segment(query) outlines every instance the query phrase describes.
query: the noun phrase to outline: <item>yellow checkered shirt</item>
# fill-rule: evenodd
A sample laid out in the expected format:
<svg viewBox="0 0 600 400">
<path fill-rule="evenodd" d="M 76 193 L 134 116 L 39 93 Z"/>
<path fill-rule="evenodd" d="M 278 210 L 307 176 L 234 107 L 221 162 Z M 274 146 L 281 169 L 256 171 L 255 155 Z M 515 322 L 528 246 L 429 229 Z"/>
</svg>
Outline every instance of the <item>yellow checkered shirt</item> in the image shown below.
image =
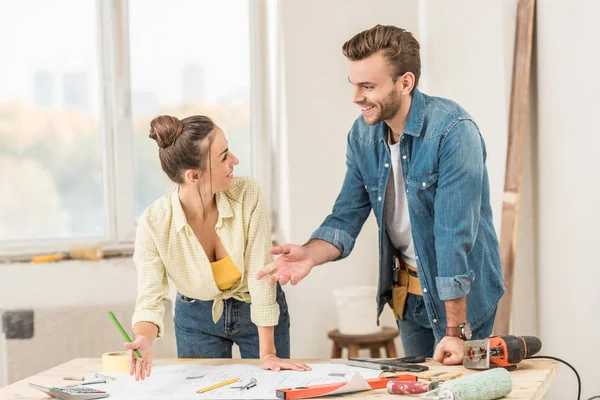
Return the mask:
<svg viewBox="0 0 600 400">
<path fill-rule="evenodd" d="M 138 272 L 138 293 L 135 310 L 132 320 L 133 325 L 143 320 L 158 325 L 158 336 L 162 338 L 164 309 L 162 300 L 168 293 L 168 276 L 180 293 L 188 297 L 206 301 L 214 300 L 212 312 L 213 322 L 217 322 L 223 313 L 223 300 L 232 298 L 251 303 L 251 321 L 258 326 L 276 326 L 279 318 L 279 307 L 276 301 L 276 289 L 274 285 L 268 285 L 265 279 L 258 281 L 254 278 L 258 271 L 274 259 L 268 251 L 272 245 L 270 226 L 258 183 L 250 177 L 235 177 L 233 189 L 215 194 L 219 215 L 215 230 L 222 244 L 241 274 L 241 280 L 229 290 L 221 291 L 216 285 L 210 262 L 193 231 L 187 223 L 176 189 L 172 194 L 162 197 L 150 205 L 140 218 L 137 230 L 133 259 Z"/>
</svg>

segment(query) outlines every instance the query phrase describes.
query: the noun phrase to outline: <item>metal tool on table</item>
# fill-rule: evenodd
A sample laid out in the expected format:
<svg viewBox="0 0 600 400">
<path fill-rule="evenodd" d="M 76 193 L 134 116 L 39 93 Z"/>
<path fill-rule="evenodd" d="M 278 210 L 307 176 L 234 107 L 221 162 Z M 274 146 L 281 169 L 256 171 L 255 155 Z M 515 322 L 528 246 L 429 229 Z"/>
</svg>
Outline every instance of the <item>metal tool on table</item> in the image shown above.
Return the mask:
<svg viewBox="0 0 600 400">
<path fill-rule="evenodd" d="M 393 372 L 421 372 L 429 370 L 428 366 L 402 361 L 402 358 L 394 359 L 364 358 L 348 358 L 348 360 L 343 362 L 344 364 L 354 366 L 379 370 Z M 426 361 L 424 358 L 417 358 L 420 360 Z"/>
<path fill-rule="evenodd" d="M 516 369 L 516 365 L 523 360 L 534 355 L 540 351 L 542 345 L 539 338 L 532 336 L 520 336 L 506 335 L 504 336 L 492 336 L 482 340 L 475 340 L 465 341 L 464 346 L 464 353 L 463 364 L 465 368 L 474 369 L 487 369 L 495 367 L 502 367 L 511 370 Z"/>
<path fill-rule="evenodd" d="M 251 378 L 251 379 L 248 384 L 239 386 L 231 387 L 229 388 L 234 389 L 238 389 L 241 391 L 250 389 L 256 386 L 257 385 L 257 381 L 255 378 Z"/>
<path fill-rule="evenodd" d="M 107 383 L 108 382 L 104 379 L 95 379 L 97 380 L 89 381 L 85 381 L 77 384 L 67 385 L 64 387 L 69 388 L 86 385 L 103 384 Z"/>
<path fill-rule="evenodd" d="M 108 381 L 115 381 L 117 380 L 115 377 L 98 373 L 97 373 L 93 376 L 97 379 L 104 379 Z"/>
</svg>

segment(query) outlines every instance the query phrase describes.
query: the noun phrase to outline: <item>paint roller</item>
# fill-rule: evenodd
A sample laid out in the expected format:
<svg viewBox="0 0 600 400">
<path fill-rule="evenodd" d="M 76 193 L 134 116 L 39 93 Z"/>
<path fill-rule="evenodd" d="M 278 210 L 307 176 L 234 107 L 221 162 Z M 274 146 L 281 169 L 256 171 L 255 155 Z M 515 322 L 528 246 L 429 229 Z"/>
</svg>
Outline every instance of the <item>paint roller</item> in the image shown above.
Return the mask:
<svg viewBox="0 0 600 400">
<path fill-rule="evenodd" d="M 438 387 L 420 396 L 421 399 L 442 400 L 493 400 L 501 398 L 511 393 L 512 389 L 512 380 L 509 372 L 502 368 L 496 368 L 487 371 L 474 374 L 448 381 L 443 383 Z M 389 393 L 403 394 L 410 393 L 420 393 L 416 391 L 407 392 L 402 384 L 390 382 L 386 388 Z"/>
</svg>

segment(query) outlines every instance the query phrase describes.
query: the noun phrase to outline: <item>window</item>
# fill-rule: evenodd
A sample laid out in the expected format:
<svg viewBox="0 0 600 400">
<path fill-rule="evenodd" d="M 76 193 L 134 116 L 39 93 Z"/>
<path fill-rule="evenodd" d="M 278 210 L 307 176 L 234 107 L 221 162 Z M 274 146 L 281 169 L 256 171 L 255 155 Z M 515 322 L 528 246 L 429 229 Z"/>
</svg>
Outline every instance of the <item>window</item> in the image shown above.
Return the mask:
<svg viewBox="0 0 600 400">
<path fill-rule="evenodd" d="M 97 11 L 95 0 L 18 1 L 0 0 L 0 121 L 0 242 L 101 237 L 105 235 L 105 198 L 103 174 L 102 133 L 100 129 L 100 95 Z"/>
<path fill-rule="evenodd" d="M 256 57 L 260 51 L 263 25 L 257 22 L 256 3 L 246 0 L 175 0 L 168 2 L 157 0 L 55 0 L 49 3 L 44 0 L 0 0 L 0 185 L 0 248 L 33 250 L 44 247 L 63 248 L 88 243 L 131 246 L 138 217 L 148 205 L 174 187 L 160 168 L 157 144 L 148 137 L 150 122 L 158 114 L 170 114 L 181 118 L 195 114 L 209 115 L 226 132 L 232 150 L 240 160 L 236 175 L 252 175 L 258 178 L 268 165 L 268 153 L 256 151 L 256 143 L 264 138 L 266 119 L 263 103 L 262 56 Z"/>
</svg>

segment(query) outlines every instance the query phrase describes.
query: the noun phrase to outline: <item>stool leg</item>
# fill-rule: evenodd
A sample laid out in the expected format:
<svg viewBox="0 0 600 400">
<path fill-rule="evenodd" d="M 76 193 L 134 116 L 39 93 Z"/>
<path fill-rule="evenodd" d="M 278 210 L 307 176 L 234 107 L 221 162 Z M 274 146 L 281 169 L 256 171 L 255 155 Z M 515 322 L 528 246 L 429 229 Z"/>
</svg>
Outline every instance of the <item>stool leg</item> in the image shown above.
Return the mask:
<svg viewBox="0 0 600 400">
<path fill-rule="evenodd" d="M 334 359 L 341 358 L 342 352 L 342 348 L 335 342 L 333 342 L 332 353 L 332 358 Z"/>
<path fill-rule="evenodd" d="M 351 344 L 348 346 L 349 356 L 350 357 L 358 357 L 359 346 L 355 344 Z"/>
<path fill-rule="evenodd" d="M 380 350 L 380 346 L 378 345 L 373 345 L 370 349 L 370 353 L 372 358 L 381 358 Z"/>
<path fill-rule="evenodd" d="M 387 357 L 390 358 L 397 358 L 397 354 L 394 342 L 393 340 L 390 340 L 386 342 L 386 347 Z"/>
</svg>

